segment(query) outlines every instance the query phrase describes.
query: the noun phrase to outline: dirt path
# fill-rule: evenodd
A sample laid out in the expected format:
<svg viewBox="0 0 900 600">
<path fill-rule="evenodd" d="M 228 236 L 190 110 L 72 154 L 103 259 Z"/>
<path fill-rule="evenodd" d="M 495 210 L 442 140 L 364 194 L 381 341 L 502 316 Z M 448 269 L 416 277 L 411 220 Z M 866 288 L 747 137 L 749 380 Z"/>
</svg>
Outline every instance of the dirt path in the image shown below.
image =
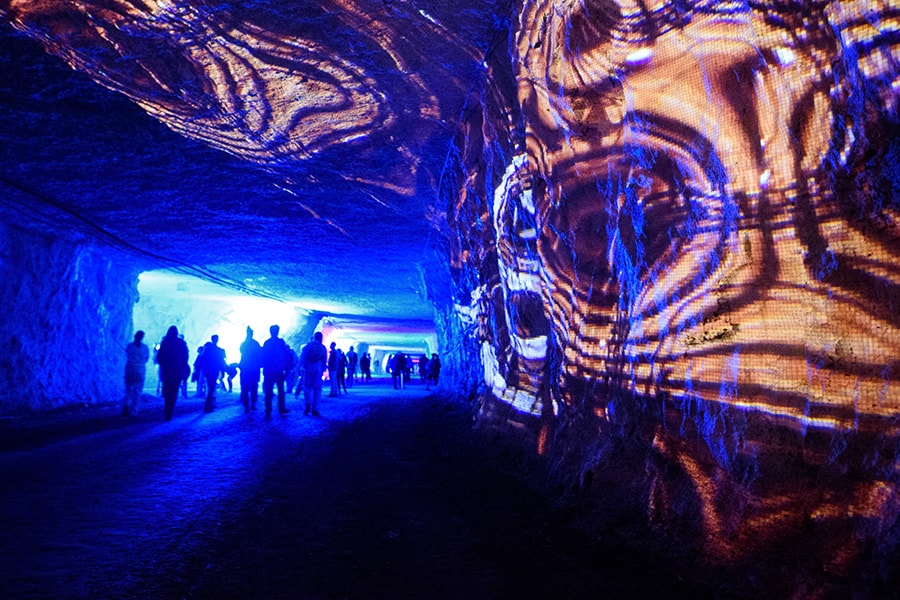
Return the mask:
<svg viewBox="0 0 900 600">
<path fill-rule="evenodd" d="M 353 389 L 348 396 L 323 402 L 323 418 L 304 417 L 300 411 L 267 420 L 261 412 L 244 415 L 235 395 L 221 395 L 217 412 L 203 416 L 199 400 L 180 401 L 174 421 L 163 423 L 161 406 L 145 410 L 137 420 L 118 417 L 114 408 L 0 424 L 0 596 L 7 598 L 349 598 L 654 598 L 699 597 L 655 560 L 599 544 L 569 525 L 570 518 L 515 475 L 471 432 L 466 408 L 427 394 L 415 385 L 400 393 L 383 383 Z"/>
</svg>

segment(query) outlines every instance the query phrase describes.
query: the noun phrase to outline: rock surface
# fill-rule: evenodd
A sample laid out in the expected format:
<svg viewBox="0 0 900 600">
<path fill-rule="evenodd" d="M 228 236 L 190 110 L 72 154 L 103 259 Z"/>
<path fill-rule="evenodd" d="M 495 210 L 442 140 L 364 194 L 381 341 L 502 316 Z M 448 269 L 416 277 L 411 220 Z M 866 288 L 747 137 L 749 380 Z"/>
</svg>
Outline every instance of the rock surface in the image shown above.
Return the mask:
<svg viewBox="0 0 900 600">
<path fill-rule="evenodd" d="M 4 383 L 23 384 L 22 373 L 58 374 L 30 348 L 48 342 L 48 356 L 69 356 L 69 338 L 88 343 L 105 306 L 119 322 L 134 300 L 128 272 L 166 265 L 256 294 L 332 296 L 352 315 L 434 320 L 445 359 L 445 384 L 462 392 L 476 409 L 478 422 L 551 462 L 559 482 L 667 547 L 684 547 L 758 591 L 772 584 L 786 596 L 819 596 L 867 582 L 879 593 L 897 584 L 900 543 L 900 309 L 900 137 L 897 99 L 900 19 L 894 1 L 629 3 L 612 1 L 446 4 L 436 1 L 309 2 L 281 7 L 265 1 L 147 2 L 105 1 L 4 3 L 0 95 L 4 157 L 1 213 L 10 230 L 51 234 L 53 244 L 33 243 L 2 265 L 18 281 L 3 284 L 6 311 L 29 320 L 37 309 L 53 334 L 31 334 L 27 352 L 17 336 L 27 323 L 0 324 L 0 343 L 9 353 Z M 108 387 L 119 359 L 111 358 L 91 377 L 105 382 L 77 384 L 68 369 L 60 388 Z M 128 340 L 120 322 L 104 330 L 106 349 Z M 122 266 L 122 287 L 105 286 L 110 264 Z M 755 579 L 775 559 L 783 575 Z M 104 352 L 87 351 L 83 368 Z M 74 302 L 84 281 L 86 304 Z M 56 303 L 57 272 L 65 292 Z M 65 259 L 87 268 L 64 270 Z"/>
</svg>

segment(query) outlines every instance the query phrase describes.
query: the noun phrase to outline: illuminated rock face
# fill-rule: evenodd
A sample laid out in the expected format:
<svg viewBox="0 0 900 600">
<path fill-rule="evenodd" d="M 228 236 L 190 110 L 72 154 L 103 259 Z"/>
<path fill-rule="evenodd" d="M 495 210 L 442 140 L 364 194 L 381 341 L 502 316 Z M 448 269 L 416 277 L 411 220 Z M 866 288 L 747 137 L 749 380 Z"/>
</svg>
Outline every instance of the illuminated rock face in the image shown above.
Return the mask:
<svg viewBox="0 0 900 600">
<path fill-rule="evenodd" d="M 738 561 L 762 557 L 765 546 L 806 531 L 820 561 L 837 574 L 858 570 L 861 552 L 872 552 L 882 576 L 895 556 L 900 500 L 898 496 L 900 387 L 900 192 L 895 59 L 898 55 L 896 6 L 849 2 L 752 9 L 748 5 L 590 2 L 581 4 L 528 2 L 522 12 L 512 52 L 517 92 L 520 130 L 473 131 L 486 139 L 474 148 L 506 145 L 506 155 L 487 157 L 496 176 L 462 190 L 453 221 L 467 233 L 453 258 L 460 266 L 457 288 L 473 295 L 458 307 L 459 315 L 477 327 L 490 396 L 482 415 L 500 423 L 532 423 L 536 449 L 555 457 L 575 484 L 604 491 L 614 472 L 658 531 L 693 530 L 708 554 Z M 473 286 L 465 274 L 474 268 L 482 275 Z M 461 165 L 479 160 L 477 148 Z M 847 514 L 867 524 L 848 525 Z M 827 542 L 827 530 L 842 542 Z"/>
<path fill-rule="evenodd" d="M 810 560 L 839 575 L 859 571 L 863 555 L 875 577 L 893 574 L 900 526 L 900 429 L 900 143 L 898 139 L 898 7 L 896 2 L 748 3 L 724 2 L 523 2 L 509 23 L 506 7 L 477 2 L 463 12 L 430 2 L 324 2 L 293 9 L 256 3 L 118 1 L 61 6 L 54 2 L 0 3 L 9 20 L 68 64 L 131 100 L 172 130 L 261 168 L 266 177 L 251 184 L 269 191 L 249 199 L 175 198 L 163 209 L 137 204 L 127 212 L 161 226 L 154 236 L 121 219 L 121 211 L 87 193 L 66 199 L 78 212 L 177 261 L 219 265 L 234 278 L 282 292 L 305 287 L 321 294 L 351 295 L 358 289 L 428 292 L 446 355 L 444 373 L 460 390 L 479 393 L 482 422 L 531 432 L 533 449 L 556 460 L 568 482 L 609 496 L 613 488 L 659 532 L 677 532 L 722 562 L 752 560 L 791 536 L 805 535 L 818 554 Z M 213 250 L 196 243 L 198 231 L 160 213 L 188 207 L 211 220 L 222 244 Z M 371 249 L 381 269 L 372 277 L 358 266 L 362 249 Z M 354 251 L 330 245 L 326 261 L 310 249 L 332 236 Z M 331 275 L 303 278 L 311 268 Z"/>
<path fill-rule="evenodd" d="M 97 250 L 46 237 L 34 236 L 0 224 L 0 306 L 7 307 L 0 326 L 0 412 L 6 414 L 53 409 L 77 402 L 91 404 L 121 397 L 123 388 L 124 344 L 131 334 L 131 309 L 137 297 L 137 271 L 131 268 L 119 266 Z"/>
</svg>

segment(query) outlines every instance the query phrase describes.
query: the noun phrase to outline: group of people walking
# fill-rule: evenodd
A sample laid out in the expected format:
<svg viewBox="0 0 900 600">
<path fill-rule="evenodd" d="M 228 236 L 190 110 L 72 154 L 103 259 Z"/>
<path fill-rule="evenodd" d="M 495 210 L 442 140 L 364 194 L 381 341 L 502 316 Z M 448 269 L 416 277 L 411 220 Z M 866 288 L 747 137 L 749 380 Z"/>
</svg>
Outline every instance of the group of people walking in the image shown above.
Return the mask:
<svg viewBox="0 0 900 600">
<path fill-rule="evenodd" d="M 286 383 L 296 355 L 279 335 L 279 325 L 271 325 L 270 336 L 262 345 L 253 337 L 254 331 L 248 326 L 245 339 L 240 347 L 241 359 L 237 366 L 240 372 L 241 401 L 246 413 L 257 409 L 259 384 L 262 379 L 266 417 L 273 413 L 273 400 L 277 397 L 277 410 L 282 415 L 290 412 L 286 405 Z M 179 392 L 191 374 L 187 344 L 173 324 L 167 331 L 155 352 L 164 403 L 164 418 L 171 421 Z M 297 361 L 302 379 L 305 407 L 304 414 L 318 416 L 323 374 L 326 370 L 327 352 L 322 340 L 322 333 L 318 331 L 303 349 Z M 146 364 L 149 360 L 150 350 L 143 342 L 145 332 L 137 331 L 133 342 L 126 347 L 125 383 L 126 391 L 124 414 L 136 416 L 146 374 Z M 215 405 L 215 393 L 222 373 L 230 370 L 224 350 L 218 346 L 218 336 L 213 335 L 199 353 L 194 367 L 205 384 L 206 394 L 203 412 L 213 412 Z"/>
<path fill-rule="evenodd" d="M 329 396 L 337 396 L 345 392 L 357 382 L 371 381 L 371 356 L 366 352 L 358 356 L 353 346 L 345 353 L 332 342 L 330 353 L 325 349 L 322 332 L 316 332 L 298 356 L 280 336 L 279 325 L 269 327 L 270 336 L 262 345 L 255 339 L 253 330 L 247 326 L 246 337 L 240 346 L 241 362 L 228 364 L 225 351 L 218 345 L 219 337 L 214 335 L 199 349 L 194 365 L 194 377 L 200 391 L 205 388 L 204 413 L 215 410 L 215 393 L 224 374 L 228 379 L 229 389 L 233 377 L 240 372 L 240 399 L 246 413 L 257 410 L 259 384 L 262 380 L 266 417 L 273 412 L 273 401 L 277 398 L 277 411 L 283 415 L 290 412 L 286 405 L 286 394 L 293 388 L 296 379 L 295 398 L 303 391 L 305 415 L 320 416 L 319 407 L 323 384 L 323 375 L 327 370 L 331 384 Z M 164 401 L 164 415 L 166 422 L 172 419 L 179 392 L 186 389 L 186 382 L 191 376 L 188 346 L 176 327 L 172 324 L 156 349 L 154 360 L 158 367 L 161 391 Z M 146 365 L 150 357 L 150 349 L 143 343 L 144 331 L 136 331 L 133 342 L 126 347 L 125 381 L 126 395 L 123 411 L 124 415 L 136 415 L 146 376 Z M 432 376 L 422 380 L 436 383 L 441 364 L 434 353 L 431 360 L 419 361 L 420 374 L 427 372 L 425 365 L 430 363 Z M 391 359 L 389 368 L 394 374 L 394 383 L 397 388 L 397 374 L 405 369 L 397 364 L 396 356 Z M 357 367 L 361 373 L 357 379 Z"/>
<path fill-rule="evenodd" d="M 410 356 L 401 352 L 389 356 L 387 363 L 387 371 L 391 373 L 394 388 L 400 390 L 404 389 L 406 385 L 410 383 L 413 371 L 416 366 Z M 438 383 L 441 367 L 441 362 L 437 354 L 433 353 L 430 359 L 424 354 L 418 357 L 417 364 L 420 381 L 426 384 L 426 390 Z"/>
<path fill-rule="evenodd" d="M 371 381 L 371 358 L 367 351 L 359 356 L 352 345 L 346 353 L 337 347 L 336 342 L 331 342 L 328 357 L 327 368 L 331 385 L 329 396 L 334 398 L 342 393 L 348 393 L 348 388 L 352 387 L 357 381 L 356 371 L 358 366 L 360 370 L 359 382 Z"/>
</svg>

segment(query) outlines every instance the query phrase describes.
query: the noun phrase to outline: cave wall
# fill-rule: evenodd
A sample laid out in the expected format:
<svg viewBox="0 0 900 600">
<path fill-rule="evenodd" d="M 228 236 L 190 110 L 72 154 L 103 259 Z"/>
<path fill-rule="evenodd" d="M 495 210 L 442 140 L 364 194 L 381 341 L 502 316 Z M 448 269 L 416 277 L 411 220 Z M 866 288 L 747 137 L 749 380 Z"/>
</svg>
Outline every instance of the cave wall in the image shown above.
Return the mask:
<svg viewBox="0 0 900 600">
<path fill-rule="evenodd" d="M 89 405 L 120 398 L 124 392 L 124 351 L 132 336 L 131 310 L 137 298 L 137 270 L 124 261 L 117 262 L 98 249 L 59 239 L 28 233 L 9 225 L 0 224 L 0 302 L 6 315 L 0 322 L 0 415 L 49 410 L 78 403 Z"/>
<path fill-rule="evenodd" d="M 470 392 L 480 397 L 480 422 L 517 436 L 552 461 L 562 482 L 595 496 L 610 515 L 637 514 L 652 531 L 679 541 L 718 564 L 790 563 L 783 590 L 815 589 L 816 581 L 859 575 L 881 583 L 897 580 L 900 503 L 900 192 L 897 101 L 898 13 L 890 3 L 835 2 L 768 5 L 572 2 L 525 2 L 509 39 L 512 74 L 500 56 L 489 57 L 480 110 L 469 110 L 457 141 L 455 189 L 442 190 L 447 202 L 455 319 L 476 338 L 482 376 Z M 786 548 L 806 548 L 806 557 L 786 556 Z"/>
</svg>

